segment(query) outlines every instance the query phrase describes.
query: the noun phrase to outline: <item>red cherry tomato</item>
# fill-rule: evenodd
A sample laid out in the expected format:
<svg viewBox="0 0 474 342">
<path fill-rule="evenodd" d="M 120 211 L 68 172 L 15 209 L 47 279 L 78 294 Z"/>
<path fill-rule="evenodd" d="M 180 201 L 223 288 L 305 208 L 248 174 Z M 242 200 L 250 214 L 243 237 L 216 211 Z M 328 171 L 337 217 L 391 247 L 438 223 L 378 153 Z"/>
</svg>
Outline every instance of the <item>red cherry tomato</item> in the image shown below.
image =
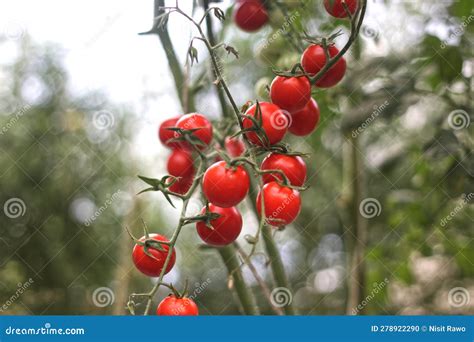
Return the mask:
<svg viewBox="0 0 474 342">
<path fill-rule="evenodd" d="M 227 245 L 236 240 L 240 233 L 242 228 L 242 217 L 236 207 L 224 208 L 219 207 L 213 204 L 209 204 L 209 210 L 210 212 L 222 215 L 218 218 L 210 221 L 212 228 L 207 227 L 205 222 L 201 221 L 197 222 L 196 226 L 198 234 L 205 243 L 216 246 L 222 246 Z M 201 214 L 205 214 L 207 208 L 203 207 Z"/>
<path fill-rule="evenodd" d="M 175 132 L 166 128 L 172 127 L 176 127 L 176 124 L 179 119 L 179 117 L 173 117 L 175 118 L 168 119 L 162 122 L 160 126 L 159 125 L 158 134 L 159 138 L 162 144 L 170 148 L 174 148 L 179 147 L 180 143 L 176 141 L 177 142 L 170 142 L 168 141 L 174 138 L 175 138 Z"/>
<path fill-rule="evenodd" d="M 245 31 L 249 32 L 253 32 L 258 30 L 265 25 L 268 21 L 268 14 L 264 6 L 261 1 L 257 0 L 245 0 L 237 2 L 234 12 L 234 21 L 239 28 Z"/>
<path fill-rule="evenodd" d="M 346 4 L 349 11 L 352 15 L 356 12 L 358 4 L 358 0 L 324 0 L 324 5 L 328 13 L 334 17 L 339 18 L 345 18 L 349 17 L 343 5 L 343 1 Z"/>
<path fill-rule="evenodd" d="M 289 122 L 289 118 L 279 107 L 274 104 L 266 102 L 259 102 L 261 112 L 257 117 L 257 104 L 252 105 L 246 112 L 246 115 L 253 116 L 258 122 L 261 115 L 262 126 L 261 127 L 266 134 L 270 145 L 274 145 L 281 141 L 286 133 Z M 253 144 L 261 146 L 265 145 L 263 141 L 261 141 L 255 131 L 245 133 L 249 141 Z M 248 118 L 243 118 L 243 128 L 251 128 L 255 124 Z"/>
<path fill-rule="evenodd" d="M 144 250 L 144 246 L 135 243 L 132 254 L 132 258 L 136 268 L 144 274 L 151 277 L 158 277 L 162 270 L 166 260 L 169 248 L 168 245 L 161 244 L 163 251 L 161 251 L 151 246 L 147 249 L 149 254 L 153 255 L 153 258 L 147 255 Z M 169 272 L 173 267 L 175 263 L 176 255 L 175 251 L 173 249 L 171 257 L 166 269 L 165 274 Z M 157 234 L 149 234 L 149 238 L 157 241 L 161 241 L 168 242 L 169 240 L 165 237 L 161 235 Z M 146 238 L 145 236 L 138 241 L 144 242 Z"/>
<path fill-rule="evenodd" d="M 319 72 L 326 64 L 326 58 L 324 49 L 321 45 L 313 44 L 308 47 L 303 53 L 301 60 L 301 64 L 306 72 L 313 75 Z M 316 82 L 316 87 L 327 88 L 336 85 L 344 76 L 346 69 L 346 60 L 342 57 L 329 69 L 321 79 Z M 328 47 L 330 57 L 336 56 L 340 51 L 333 45 Z"/>
<path fill-rule="evenodd" d="M 244 153 L 245 149 L 245 145 L 243 141 L 240 139 L 236 137 L 232 138 L 230 137 L 226 137 L 225 140 L 225 148 L 230 157 L 235 158 L 240 156 Z"/>
<path fill-rule="evenodd" d="M 291 112 L 299 110 L 305 107 L 305 106 L 311 98 L 311 84 L 306 76 L 294 77 L 290 77 L 276 76 L 272 82 L 270 90 L 270 96 L 273 103 L 285 110 Z"/>
<path fill-rule="evenodd" d="M 275 153 L 271 153 L 264 159 L 261 165 L 261 170 L 281 170 L 286 176 L 290 182 L 291 185 L 298 186 L 303 186 L 306 179 L 306 175 L 307 171 L 305 161 L 299 156 L 292 156 L 281 154 Z M 277 173 L 270 174 L 264 174 L 263 179 L 264 183 L 267 183 L 278 180 L 279 181 L 283 181 L 283 177 Z"/>
<path fill-rule="evenodd" d="M 169 174 L 176 177 L 188 177 L 188 178 L 193 176 L 195 171 L 193 163 L 192 153 L 190 151 L 182 149 L 177 149 L 172 151 L 171 155 L 169 157 L 167 164 L 167 169 Z"/>
<path fill-rule="evenodd" d="M 250 184 L 250 179 L 245 169 L 241 166 L 228 166 L 225 161 L 219 161 L 209 167 L 204 174 L 202 184 L 203 191 L 209 202 L 223 208 L 228 208 L 236 205 L 244 199 L 248 192 Z"/>
<path fill-rule="evenodd" d="M 317 102 L 312 98 L 308 103 L 302 110 L 291 113 L 291 121 L 288 129 L 290 133 L 291 133 L 297 136 L 304 136 L 308 135 L 314 131 L 318 124 L 320 119 L 320 111 Z"/>
<path fill-rule="evenodd" d="M 179 194 L 183 195 L 186 194 L 191 187 L 193 183 L 193 176 L 189 176 L 191 177 L 181 177 L 176 179 L 176 180 L 168 189 L 173 192 Z M 170 182 L 174 179 L 168 178 L 170 179 L 166 182 Z"/>
<path fill-rule="evenodd" d="M 157 315 L 168 316 L 194 316 L 198 315 L 198 308 L 195 302 L 190 298 L 185 297 L 179 298 L 174 295 L 170 295 L 163 299 L 160 303 L 157 308 Z"/>
<path fill-rule="evenodd" d="M 211 142 L 212 138 L 213 130 L 211 123 L 209 121 L 204 115 L 195 113 L 183 115 L 177 122 L 175 126 L 184 130 L 189 130 L 198 129 L 191 134 L 203 142 L 206 146 L 201 146 L 200 149 L 204 149 Z M 188 148 L 192 148 L 188 142 L 180 142 L 180 146 Z M 180 136 L 177 132 L 174 136 Z"/>
<path fill-rule="evenodd" d="M 265 211 L 265 215 L 270 225 L 277 226 L 282 226 L 287 225 L 294 221 L 300 212 L 301 206 L 301 200 L 299 192 L 288 187 L 282 186 L 276 182 L 273 181 L 264 185 L 262 189 L 258 194 L 256 204 L 260 216 L 261 214 L 261 203 L 262 191 L 263 191 Z"/>
</svg>

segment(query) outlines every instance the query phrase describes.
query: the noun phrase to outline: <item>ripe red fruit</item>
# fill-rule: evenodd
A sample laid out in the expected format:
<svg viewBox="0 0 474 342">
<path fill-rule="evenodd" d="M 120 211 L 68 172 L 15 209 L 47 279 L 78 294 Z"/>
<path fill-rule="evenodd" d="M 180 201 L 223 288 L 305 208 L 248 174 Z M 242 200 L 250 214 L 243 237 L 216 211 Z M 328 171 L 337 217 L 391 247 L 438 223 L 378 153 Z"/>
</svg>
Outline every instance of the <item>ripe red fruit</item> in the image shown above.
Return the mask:
<svg viewBox="0 0 474 342">
<path fill-rule="evenodd" d="M 234 20 L 237 26 L 241 29 L 248 32 L 253 32 L 258 30 L 265 25 L 268 21 L 268 14 L 262 2 L 258 0 L 242 0 L 237 3 L 234 12 Z"/>
<path fill-rule="evenodd" d="M 282 226 L 287 225 L 294 221 L 300 212 L 301 206 L 301 200 L 299 192 L 288 187 L 282 186 L 276 182 L 273 181 L 264 185 L 262 189 L 258 194 L 256 204 L 259 215 L 261 215 L 261 204 L 262 190 L 264 199 L 265 213 L 268 223 L 274 226 Z"/>
<path fill-rule="evenodd" d="M 262 123 L 261 127 L 267 136 L 269 145 L 274 145 L 281 141 L 286 133 L 289 123 L 289 119 L 283 111 L 279 107 L 274 104 L 266 102 L 259 102 L 260 112 L 257 116 L 257 104 L 252 105 L 246 112 L 246 115 L 253 116 L 258 122 L 260 117 Z M 263 141 L 260 140 L 256 132 L 254 131 L 245 133 L 249 141 L 253 144 L 261 146 L 265 145 Z M 250 128 L 254 126 L 253 122 L 248 118 L 243 118 L 243 128 Z"/>
<path fill-rule="evenodd" d="M 270 96 L 273 103 L 285 110 L 291 112 L 299 110 L 305 107 L 305 106 L 311 98 L 311 84 L 306 76 L 294 77 L 290 77 L 276 76 L 272 82 L 270 90 Z"/>
<path fill-rule="evenodd" d="M 200 150 L 206 148 L 212 140 L 213 129 L 211 124 L 207 118 L 204 115 L 195 113 L 183 115 L 177 122 L 175 126 L 184 130 L 189 130 L 198 129 L 191 134 L 205 144 L 205 146 L 199 146 Z M 183 142 L 179 142 L 181 147 L 191 148 L 190 144 L 184 141 Z M 180 136 L 177 132 L 175 136 Z"/>
<path fill-rule="evenodd" d="M 167 166 L 168 173 L 173 176 L 177 177 L 181 177 L 188 178 L 194 176 L 195 169 L 193 163 L 192 153 L 190 151 L 182 149 L 177 149 L 172 151 L 172 152 L 168 159 Z"/>
<path fill-rule="evenodd" d="M 326 57 L 324 49 L 321 45 L 313 44 L 308 47 L 303 53 L 301 60 L 302 68 L 308 73 L 313 75 L 319 72 L 326 64 Z M 315 83 L 317 87 L 326 88 L 336 85 L 344 76 L 346 69 L 346 62 L 343 56 L 325 73 L 325 75 Z M 337 55 L 340 51 L 333 45 L 327 46 L 331 58 Z"/>
<path fill-rule="evenodd" d="M 170 142 L 168 141 L 175 138 L 175 132 L 166 128 L 172 127 L 176 127 L 176 124 L 179 119 L 179 117 L 173 117 L 175 118 L 168 119 L 162 122 L 160 126 L 159 125 L 158 134 L 159 138 L 162 144 L 170 148 L 175 148 L 179 146 L 181 144 L 178 142 Z"/>
<path fill-rule="evenodd" d="M 281 170 L 286 176 L 290 182 L 291 185 L 296 186 L 303 186 L 306 179 L 306 175 L 307 171 L 305 161 L 299 156 L 292 156 L 281 154 L 275 153 L 271 153 L 264 159 L 261 165 L 261 170 Z M 272 173 L 270 174 L 264 174 L 263 179 L 264 183 L 268 183 L 274 181 L 283 181 L 283 177 L 277 173 Z"/>
<path fill-rule="evenodd" d="M 133 248 L 132 257 L 134 263 L 137 269 L 147 276 L 154 277 L 158 277 L 162 270 L 166 260 L 169 249 L 168 245 L 161 244 L 163 251 L 161 251 L 149 245 L 148 249 L 148 253 L 152 255 L 153 257 L 147 255 L 144 250 L 144 246 L 137 243 Z M 169 272 L 173 267 L 175 263 L 176 255 L 175 250 L 173 250 L 170 260 L 166 268 L 165 274 Z M 149 238 L 157 241 L 161 241 L 168 242 L 169 240 L 165 237 L 161 235 L 157 234 L 149 234 Z M 146 238 L 145 236 L 139 239 L 140 242 L 144 242 Z"/>
<path fill-rule="evenodd" d="M 174 295 L 169 295 L 161 301 L 157 308 L 157 315 L 168 316 L 193 316 L 198 315 L 198 308 L 195 302 L 190 298 L 185 297 L 179 298 Z"/>
<path fill-rule="evenodd" d="M 245 145 L 243 141 L 240 139 L 236 137 L 232 138 L 233 137 L 226 137 L 225 140 L 225 148 L 230 157 L 235 158 L 240 156 L 244 153 L 245 149 Z"/>
<path fill-rule="evenodd" d="M 313 132 L 317 125 L 320 119 L 320 111 L 317 102 L 312 98 L 308 103 L 302 110 L 291 113 L 291 120 L 290 124 L 288 128 L 289 132 L 295 135 L 300 136 L 304 136 L 308 135 Z"/>
<path fill-rule="evenodd" d="M 334 17 L 339 18 L 345 18 L 349 17 L 343 5 L 343 1 L 346 4 L 349 11 L 352 15 L 356 12 L 358 4 L 358 0 L 324 0 L 324 5 L 328 13 Z"/>
<path fill-rule="evenodd" d="M 204 174 L 202 184 L 202 188 L 205 195 L 210 202 L 220 207 L 228 208 L 236 205 L 244 199 L 248 192 L 250 184 L 250 179 L 245 169 L 241 166 L 228 166 L 225 161 L 219 161 L 209 167 Z"/>
<path fill-rule="evenodd" d="M 203 241 L 211 245 L 218 246 L 222 246 L 227 245 L 236 240 L 240 233 L 242 228 L 242 217 L 236 207 L 224 208 L 219 207 L 213 204 L 209 204 L 209 212 L 220 214 L 221 216 L 216 219 L 210 221 L 212 228 L 209 228 L 203 220 L 196 223 L 197 232 Z M 203 207 L 201 214 L 205 214 L 207 208 Z"/>
<path fill-rule="evenodd" d="M 188 176 L 190 177 L 181 177 L 176 179 L 176 180 L 168 189 L 173 192 L 179 194 L 183 195 L 186 194 L 191 187 L 193 183 L 193 176 Z M 170 179 L 166 181 L 169 183 L 175 179 L 168 178 Z"/>
</svg>

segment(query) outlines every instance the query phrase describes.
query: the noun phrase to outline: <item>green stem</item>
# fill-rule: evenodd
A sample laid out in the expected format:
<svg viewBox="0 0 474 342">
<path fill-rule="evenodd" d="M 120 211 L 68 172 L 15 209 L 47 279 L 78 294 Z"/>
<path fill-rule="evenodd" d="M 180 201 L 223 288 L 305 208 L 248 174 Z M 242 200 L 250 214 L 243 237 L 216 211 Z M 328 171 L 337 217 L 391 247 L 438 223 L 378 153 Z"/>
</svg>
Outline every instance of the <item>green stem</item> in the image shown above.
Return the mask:
<svg viewBox="0 0 474 342">
<path fill-rule="evenodd" d="M 223 116 L 224 117 L 229 117 L 229 114 L 227 104 L 225 99 L 225 95 L 222 88 L 218 85 L 217 86 L 217 92 L 218 98 L 220 103 Z M 206 23 L 207 33 L 209 41 L 213 47 L 216 43 L 216 42 L 214 34 L 212 27 L 212 18 L 209 14 L 205 16 Z M 204 0 L 204 10 L 207 11 L 209 10 L 209 0 Z M 213 69 L 213 73 L 215 77 L 219 77 L 218 76 L 217 72 Z"/>
<path fill-rule="evenodd" d="M 243 308 L 244 313 L 248 315 L 258 315 L 259 311 L 254 297 L 252 292 L 249 287 L 247 287 L 242 274 L 239 262 L 236 256 L 235 248 L 231 245 L 221 248 L 217 248 L 227 269 L 229 273 L 233 280 L 233 285 L 235 289 Z"/>
</svg>

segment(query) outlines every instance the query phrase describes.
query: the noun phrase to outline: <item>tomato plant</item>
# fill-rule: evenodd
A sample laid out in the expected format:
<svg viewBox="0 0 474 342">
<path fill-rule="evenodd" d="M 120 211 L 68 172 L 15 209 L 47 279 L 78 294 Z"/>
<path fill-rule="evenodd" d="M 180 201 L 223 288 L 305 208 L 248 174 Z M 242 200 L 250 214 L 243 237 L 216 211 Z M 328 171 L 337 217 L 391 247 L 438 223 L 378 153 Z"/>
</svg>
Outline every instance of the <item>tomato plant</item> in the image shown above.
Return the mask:
<svg viewBox="0 0 474 342">
<path fill-rule="evenodd" d="M 158 234 L 150 234 L 148 238 L 145 236 L 139 239 L 136 243 L 133 249 L 132 256 L 133 261 L 137 269 L 147 276 L 154 277 L 159 276 L 164 266 L 167 255 L 169 250 L 169 246 L 159 242 L 170 242 L 167 238 Z M 166 268 L 165 273 L 168 273 L 174 266 L 176 255 L 175 251 L 173 250 L 171 255 L 171 259 Z"/>
<path fill-rule="evenodd" d="M 267 219 L 268 223 L 274 226 L 284 226 L 293 222 L 299 214 L 301 207 L 301 201 L 300 194 L 298 191 L 285 186 L 281 185 L 274 181 L 272 181 L 264 185 L 257 197 L 256 204 L 259 215 L 261 215 L 262 195 L 263 192 L 263 199 L 265 210 L 264 212 Z"/>
<path fill-rule="evenodd" d="M 195 316 L 199 314 L 198 308 L 195 302 L 191 298 L 183 297 L 178 297 L 172 294 L 163 299 L 159 304 L 157 308 L 157 315 L 164 316 Z"/>
<path fill-rule="evenodd" d="M 159 7 L 156 25 L 151 32 L 163 30 L 159 36 L 164 45 L 168 45 L 166 50 L 177 86 L 184 88 L 180 98 L 184 112 L 192 112 L 163 122 L 159 129 L 160 142 L 173 149 L 167 164 L 168 174 L 160 179 L 139 176 L 150 186 L 142 191 L 160 191 L 172 206 L 177 198 L 183 203 L 178 224 L 169 243 L 162 244 L 153 240 L 166 241 L 162 236 L 153 235 L 152 242 L 141 239 L 134 248 L 133 256 L 136 267 L 145 274 L 160 277 L 150 293 L 136 295 L 147 298 L 146 315 L 149 311 L 152 299 L 162 285 L 173 289 L 174 294 L 163 299 L 156 310 L 158 315 L 188 315 L 199 314 L 194 301 L 179 294 L 163 280 L 165 263 L 167 272 L 174 266 L 175 257 L 174 247 L 184 225 L 195 224 L 197 233 L 206 244 L 205 249 L 218 250 L 229 273 L 229 279 L 236 291 L 245 313 L 257 314 L 258 310 L 242 274 L 236 254 L 240 253 L 241 260 L 255 273 L 251 258 L 255 252 L 261 236 L 270 260 L 276 286 L 286 288 L 288 284 L 279 252 L 272 235 L 270 226 L 283 227 L 295 221 L 301 209 L 301 191 L 306 190 L 307 166 L 300 153 L 291 149 L 291 140 L 284 141 L 287 131 L 296 136 L 305 136 L 313 132 L 319 122 L 320 112 L 316 100 L 311 97 L 312 86 L 323 88 L 333 87 L 342 80 L 347 66 L 343 55 L 356 38 L 365 12 L 366 0 L 360 0 L 353 9 L 353 1 L 345 0 L 352 15 L 350 36 L 341 54 L 333 43 L 334 35 L 325 38 L 295 35 L 295 25 L 284 12 L 299 7 L 290 1 L 238 0 L 233 10 L 235 25 L 246 32 L 254 32 L 268 23 L 270 15 L 275 16 L 270 25 L 285 25 L 285 33 L 276 37 L 269 57 L 261 60 L 272 60 L 280 56 L 282 50 L 294 49 L 287 61 L 279 61 L 278 66 L 283 65 L 285 70 L 274 70 L 275 75 L 266 97 L 268 81 L 257 82 L 258 93 L 272 102 L 254 100 L 238 104 L 223 74 L 220 51 L 239 58 L 238 49 L 226 43 L 216 41 L 211 21 L 212 15 L 224 22 L 226 14 L 220 7 L 209 7 L 209 1 L 203 1 L 203 15 L 198 21 L 178 7 Z M 199 87 L 186 78 L 166 37 L 167 18 L 172 13 L 178 13 L 191 23 L 199 34 L 191 39 L 187 52 L 189 65 L 199 61 L 199 51 L 193 44 L 203 43 L 208 53 L 214 79 L 212 83 L 217 87 L 223 118 L 210 122 L 206 115 L 193 112 L 194 94 Z M 254 213 L 259 219 L 254 235 L 246 234 L 243 239 L 251 246 L 248 256 L 238 240 L 243 226 L 240 204 L 248 195 L 255 204 Z M 192 197 L 198 194 L 205 201 L 205 205 L 198 215 L 190 215 L 187 208 Z M 324 4 L 332 16 L 340 16 L 340 1 L 329 1 Z M 276 313 L 295 314 L 293 307 L 278 308 L 270 301 L 270 305 Z M 301 55 L 306 41 L 311 43 Z M 261 48 L 257 55 L 263 55 Z"/>
<path fill-rule="evenodd" d="M 286 133 L 289 122 L 289 119 L 283 111 L 279 107 L 274 104 L 266 102 L 260 102 L 258 105 L 254 104 L 247 110 L 245 114 L 252 117 L 257 121 L 261 121 L 261 129 L 266 134 L 264 136 L 254 131 L 246 133 L 247 139 L 253 144 L 261 146 L 268 145 L 268 144 L 273 145 L 278 143 L 282 140 Z M 247 129 L 256 127 L 255 123 L 249 118 L 245 117 L 243 121 L 243 128 Z"/>
<path fill-rule="evenodd" d="M 234 206 L 241 202 L 247 194 L 250 186 L 250 179 L 245 169 L 241 166 L 230 166 L 224 161 L 219 161 L 209 167 L 204 174 L 202 184 L 202 189 L 204 194 L 209 201 L 214 204 L 221 207 L 226 208 Z"/>
<path fill-rule="evenodd" d="M 306 175 L 307 171 L 305 161 L 299 156 L 293 156 L 276 153 L 271 153 L 264 159 L 261 165 L 261 170 L 279 170 L 283 172 L 290 182 L 290 184 L 299 187 L 303 186 L 306 179 Z M 283 181 L 283 177 L 277 173 L 267 173 L 262 176 L 264 183 L 268 183 L 272 181 Z"/>
<path fill-rule="evenodd" d="M 209 225 L 204 221 L 200 221 L 196 223 L 197 232 L 203 241 L 211 245 L 218 246 L 222 246 L 227 245 L 236 240 L 240 233 L 242 228 L 242 216 L 236 207 L 222 208 L 211 203 L 209 206 L 209 212 L 221 215 L 217 218 L 209 221 Z M 201 210 L 201 214 L 206 214 L 206 206 Z"/>
<path fill-rule="evenodd" d="M 325 65 L 327 63 L 325 50 L 322 45 L 316 44 L 312 44 L 302 53 L 301 62 L 302 66 L 306 72 L 313 75 L 318 73 Z M 322 88 L 328 88 L 334 86 L 341 81 L 344 76 L 346 69 L 346 61 L 342 56 L 324 75 L 321 79 L 316 82 L 316 86 Z M 336 56 L 339 52 L 338 48 L 331 44 L 328 48 L 328 55 L 332 58 Z"/>
</svg>

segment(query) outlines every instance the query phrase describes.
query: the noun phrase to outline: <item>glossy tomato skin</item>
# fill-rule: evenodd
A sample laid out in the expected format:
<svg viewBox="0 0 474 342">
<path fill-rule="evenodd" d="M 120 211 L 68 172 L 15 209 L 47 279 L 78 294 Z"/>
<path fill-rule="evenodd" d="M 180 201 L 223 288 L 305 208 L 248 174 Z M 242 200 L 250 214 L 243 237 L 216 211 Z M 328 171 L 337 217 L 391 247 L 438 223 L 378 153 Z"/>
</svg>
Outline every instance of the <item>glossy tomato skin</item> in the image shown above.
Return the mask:
<svg viewBox="0 0 474 342">
<path fill-rule="evenodd" d="M 185 297 L 179 298 L 174 295 L 169 295 L 161 301 L 157 308 L 157 315 L 166 316 L 195 316 L 199 314 L 198 308 L 195 302 L 190 298 Z"/>
<path fill-rule="evenodd" d="M 169 142 L 170 140 L 175 138 L 175 132 L 166 128 L 175 127 L 176 127 L 176 124 L 179 119 L 179 117 L 174 117 L 163 121 L 159 127 L 158 132 L 158 137 L 162 144 L 170 148 L 175 148 L 179 147 L 180 143 L 178 142 Z"/>
<path fill-rule="evenodd" d="M 319 107 L 317 103 L 313 98 L 308 103 L 302 110 L 291 113 L 291 121 L 288 129 L 290 133 L 291 133 L 297 136 L 305 136 L 310 134 L 314 131 L 318 124 L 320 119 L 320 112 Z"/>
<path fill-rule="evenodd" d="M 303 109 L 311 98 L 311 84 L 306 76 L 292 77 L 276 76 L 272 82 L 270 89 L 270 95 L 272 102 L 282 109 L 291 112 Z"/>
<path fill-rule="evenodd" d="M 235 206 L 244 199 L 248 192 L 250 184 L 250 179 L 245 169 L 241 166 L 228 166 L 225 161 L 219 161 L 209 167 L 204 174 L 202 184 L 202 188 L 205 195 L 208 200 L 215 205 L 223 208 L 227 208 Z"/>
<path fill-rule="evenodd" d="M 345 2 L 349 10 L 349 11 L 352 15 L 356 12 L 358 5 L 358 0 L 324 0 L 324 5 L 328 13 L 334 17 L 339 18 L 347 18 L 348 16 L 345 9 L 343 5 L 343 2 Z"/>
<path fill-rule="evenodd" d="M 176 179 L 176 180 L 168 189 L 173 192 L 179 194 L 183 195 L 186 194 L 191 187 L 193 183 L 193 176 L 188 176 L 190 177 L 180 177 Z M 168 182 L 170 183 L 173 179 L 169 178 Z"/>
<path fill-rule="evenodd" d="M 234 21 L 239 28 L 245 31 L 250 32 L 254 32 L 258 30 L 265 25 L 268 21 L 268 14 L 262 2 L 258 0 L 243 0 L 238 2 L 235 6 L 234 13 Z"/>
<path fill-rule="evenodd" d="M 292 156 L 281 154 L 275 153 L 271 153 L 264 159 L 261 165 L 261 170 L 281 170 L 286 176 L 290 182 L 291 185 L 296 186 L 303 186 L 306 179 L 307 171 L 306 165 L 303 159 L 299 156 Z M 283 181 L 283 177 L 277 173 L 273 173 L 271 174 L 264 174 L 263 179 L 264 183 L 268 183 L 274 181 Z"/>
<path fill-rule="evenodd" d="M 241 232 L 242 226 L 242 217 L 236 207 L 224 208 L 219 207 L 211 203 L 209 206 L 209 211 L 221 215 L 219 218 L 210 221 L 212 229 L 208 227 L 204 221 L 200 221 L 196 223 L 197 232 L 201 239 L 208 244 L 215 246 L 225 246 L 235 241 Z M 201 214 L 205 214 L 207 208 L 203 207 Z"/>
<path fill-rule="evenodd" d="M 300 212 L 301 206 L 301 200 L 299 192 L 288 187 L 282 186 L 276 182 L 273 181 L 264 185 L 262 189 L 258 194 L 256 204 L 260 216 L 261 214 L 261 204 L 262 190 L 263 192 L 265 211 L 265 215 L 270 225 L 277 226 L 282 226 L 287 225 L 294 221 Z"/>
<path fill-rule="evenodd" d="M 305 71 L 310 74 L 313 75 L 319 72 L 323 68 L 326 63 L 326 58 L 324 49 L 321 45 L 313 44 L 308 47 L 302 54 L 301 63 Z M 321 79 L 316 82 L 316 86 L 322 88 L 328 88 L 333 86 L 340 82 L 344 76 L 346 69 L 346 61 L 342 56 L 325 74 Z M 328 49 L 330 57 L 336 56 L 340 51 L 332 44 Z"/>
<path fill-rule="evenodd" d="M 213 130 L 212 125 L 208 119 L 204 115 L 196 113 L 190 113 L 182 116 L 176 123 L 176 127 L 180 128 L 186 130 L 198 129 L 192 133 L 195 137 L 202 141 L 206 145 L 198 147 L 201 149 L 205 149 L 212 139 L 213 134 Z M 181 147 L 190 149 L 193 147 L 187 142 L 179 142 Z M 180 136 L 177 132 L 175 136 Z"/>
<path fill-rule="evenodd" d="M 269 141 L 269 145 L 273 145 L 279 143 L 285 135 L 290 121 L 287 115 L 279 107 L 274 104 L 266 102 L 259 102 L 262 122 L 262 128 L 265 132 Z M 261 146 L 265 145 L 259 138 L 255 131 L 245 133 L 249 141 L 253 144 Z M 257 113 L 257 105 L 253 104 L 246 112 L 246 115 L 253 116 L 258 122 Z M 253 122 L 248 118 L 243 118 L 243 128 L 250 128 L 253 126 Z"/>
<path fill-rule="evenodd" d="M 225 148 L 230 157 L 235 158 L 241 156 L 245 151 L 245 146 L 244 142 L 240 139 L 236 137 L 226 137 L 225 140 Z"/>
<path fill-rule="evenodd" d="M 173 176 L 178 177 L 193 177 L 195 170 L 193 162 L 192 154 L 190 151 L 183 149 L 174 149 L 168 159 L 167 166 L 168 173 Z"/>
<path fill-rule="evenodd" d="M 132 254 L 132 258 L 136 268 L 144 274 L 151 277 L 158 277 L 162 270 L 166 260 L 169 248 L 169 245 L 161 245 L 165 251 L 160 251 L 151 247 L 147 248 L 149 253 L 155 257 L 153 258 L 145 254 L 144 247 L 137 244 L 135 244 Z M 171 257 L 166 269 L 165 274 L 169 272 L 173 268 L 176 258 L 176 254 L 174 249 L 171 255 Z M 157 241 L 161 241 L 168 242 L 169 240 L 165 237 L 161 235 L 157 234 L 149 234 L 149 238 Z M 138 241 L 145 242 L 145 236 Z"/>
</svg>

